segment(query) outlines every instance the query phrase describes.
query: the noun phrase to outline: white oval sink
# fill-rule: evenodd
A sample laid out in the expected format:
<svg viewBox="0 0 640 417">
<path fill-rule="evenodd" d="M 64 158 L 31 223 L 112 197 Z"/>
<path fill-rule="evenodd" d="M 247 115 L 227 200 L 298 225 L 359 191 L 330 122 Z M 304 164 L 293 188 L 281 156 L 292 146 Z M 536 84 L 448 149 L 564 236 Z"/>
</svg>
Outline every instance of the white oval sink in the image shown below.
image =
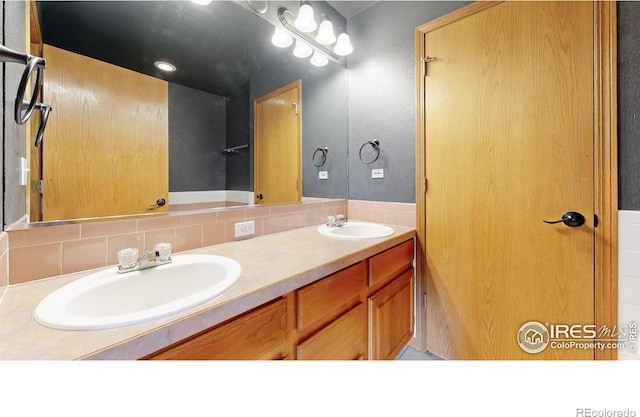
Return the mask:
<svg viewBox="0 0 640 417">
<path fill-rule="evenodd" d="M 147 269 L 120 274 L 113 268 L 97 272 L 66 285 L 51 293 L 40 302 L 34 312 L 34 319 L 43 326 L 65 330 L 94 330 L 126 326 L 170 315 L 208 301 L 231 287 L 238 279 L 241 273 L 241 266 L 235 261 L 229 258 L 213 255 L 175 255 L 171 263 Z"/>
<path fill-rule="evenodd" d="M 332 237 L 350 239 L 380 238 L 390 236 L 394 234 L 394 229 L 388 226 L 374 223 L 355 221 L 347 221 L 343 226 L 337 227 L 332 227 L 325 225 L 318 226 L 318 232 L 324 235 Z"/>
</svg>

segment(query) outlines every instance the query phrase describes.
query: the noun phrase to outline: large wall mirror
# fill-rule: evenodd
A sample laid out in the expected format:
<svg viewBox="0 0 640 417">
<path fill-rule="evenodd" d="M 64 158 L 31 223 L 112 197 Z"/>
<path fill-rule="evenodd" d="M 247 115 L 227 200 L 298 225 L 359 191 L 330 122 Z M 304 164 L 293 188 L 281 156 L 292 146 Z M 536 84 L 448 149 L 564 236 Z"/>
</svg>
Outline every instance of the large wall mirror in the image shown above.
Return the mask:
<svg viewBox="0 0 640 417">
<path fill-rule="evenodd" d="M 190 1 L 76 1 L 70 2 L 38 1 L 37 12 L 46 53 L 48 47 L 59 49 L 163 80 L 167 83 L 168 107 L 165 127 L 168 138 L 168 172 L 157 171 L 168 184 L 169 197 L 225 191 L 254 194 L 254 101 L 285 85 L 301 80 L 302 143 L 300 158 L 302 162 L 302 197 L 344 198 L 348 197 L 347 124 L 347 72 L 343 63 L 330 61 L 325 67 L 314 67 L 308 60 L 294 57 L 291 48 L 277 48 L 270 42 L 275 28 L 269 18 L 281 4 L 297 11 L 300 2 L 249 2 L 215 1 L 204 6 Z M 91 119 L 79 114 L 65 114 L 53 103 L 52 116 L 40 148 L 43 165 L 60 160 L 72 174 L 84 177 L 101 174 L 98 161 L 116 159 L 105 149 L 95 151 L 93 169 L 73 173 L 73 163 L 61 157 L 47 158 L 50 154 L 61 153 L 61 147 L 46 138 L 57 130 L 62 138 L 70 130 L 86 129 L 82 121 Z M 114 95 L 132 94 L 128 102 L 148 99 L 143 90 L 126 89 Z M 48 178 L 46 165 L 43 176 L 43 200 L 47 200 L 47 190 L 56 187 L 56 178 Z M 155 61 L 168 61 L 176 67 L 176 71 L 167 74 L 154 66 Z M 82 111 L 91 112 L 116 111 L 88 101 Z M 317 167 L 313 156 L 318 149 L 328 149 L 323 167 Z M 117 131 L 108 123 L 102 128 L 106 137 L 115 137 L 112 147 L 117 147 Z M 130 153 L 157 158 L 154 152 L 139 147 Z M 80 143 L 64 145 L 76 148 L 79 155 L 92 151 Z M 142 129 L 140 136 L 160 134 L 153 130 L 162 124 L 154 124 L 154 129 Z M 84 205 L 82 201 L 62 201 L 56 204 Z M 240 198 L 230 198 L 243 204 L 253 202 Z M 77 212 L 72 218 L 93 217 Z M 45 213 L 43 220 L 60 220 Z M 123 215 L 106 211 L 99 216 Z M 317 2 L 334 12 L 326 2 Z M 137 125 L 119 127 L 136 130 Z M 131 173 L 131 182 L 139 175 Z"/>
</svg>

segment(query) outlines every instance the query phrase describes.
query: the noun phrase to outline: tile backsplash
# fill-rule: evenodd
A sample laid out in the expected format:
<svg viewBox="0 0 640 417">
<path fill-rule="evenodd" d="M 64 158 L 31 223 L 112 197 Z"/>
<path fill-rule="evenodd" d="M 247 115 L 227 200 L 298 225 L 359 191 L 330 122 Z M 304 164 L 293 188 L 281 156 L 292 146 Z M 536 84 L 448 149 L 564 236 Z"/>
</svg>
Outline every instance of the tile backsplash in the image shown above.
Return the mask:
<svg viewBox="0 0 640 417">
<path fill-rule="evenodd" d="M 5 232 L 0 232 L 0 295 L 4 287 L 8 286 L 9 282 L 8 275 L 9 277 L 8 256 L 8 234 Z"/>
<path fill-rule="evenodd" d="M 619 222 L 618 245 L 619 256 L 618 263 L 619 268 L 618 277 L 618 320 L 619 326 L 629 326 L 632 322 L 640 325 L 640 211 L 626 211 L 619 211 Z M 618 358 L 622 360 L 629 359 L 640 360 L 640 354 L 636 348 L 634 352 L 627 347 L 618 351 Z M 640 348 L 640 340 L 635 346 Z"/>
<path fill-rule="evenodd" d="M 253 206 L 217 211 L 148 217 L 143 218 L 27 228 L 19 224 L 12 226 L 7 233 L 0 234 L 0 268 L 8 269 L 8 273 L 0 269 L 0 289 L 4 278 L 5 284 L 17 284 L 44 278 L 117 264 L 117 252 L 124 247 L 135 247 L 142 251 L 160 242 L 172 242 L 174 252 L 178 252 L 322 223 L 326 222 L 327 216 L 339 213 L 347 214 L 347 200 L 307 199 L 301 204 L 288 204 L 272 206 Z M 235 239 L 234 232 L 235 222 L 254 220 L 256 233 L 249 237 Z"/>
<path fill-rule="evenodd" d="M 348 216 L 350 219 L 395 225 L 416 228 L 416 205 L 413 203 L 403 203 L 355 200 L 348 200 Z"/>
</svg>

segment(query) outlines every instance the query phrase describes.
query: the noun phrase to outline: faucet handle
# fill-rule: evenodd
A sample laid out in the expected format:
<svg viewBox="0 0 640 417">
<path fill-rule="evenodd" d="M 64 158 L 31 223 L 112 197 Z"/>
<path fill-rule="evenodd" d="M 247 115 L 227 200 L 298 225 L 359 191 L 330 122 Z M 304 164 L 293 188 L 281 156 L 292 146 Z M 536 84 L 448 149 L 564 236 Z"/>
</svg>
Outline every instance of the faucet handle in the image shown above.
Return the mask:
<svg viewBox="0 0 640 417">
<path fill-rule="evenodd" d="M 133 268 L 138 261 L 138 256 L 139 252 L 137 248 L 126 248 L 119 251 L 117 255 L 119 264 L 121 266 L 124 268 Z"/>
</svg>

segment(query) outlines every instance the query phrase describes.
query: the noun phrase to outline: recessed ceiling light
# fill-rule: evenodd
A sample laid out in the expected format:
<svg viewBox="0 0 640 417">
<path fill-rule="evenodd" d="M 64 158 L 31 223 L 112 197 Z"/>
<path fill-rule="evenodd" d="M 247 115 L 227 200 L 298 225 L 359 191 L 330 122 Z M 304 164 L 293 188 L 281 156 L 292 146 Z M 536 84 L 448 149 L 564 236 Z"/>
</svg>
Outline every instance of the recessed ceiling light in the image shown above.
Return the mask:
<svg viewBox="0 0 640 417">
<path fill-rule="evenodd" d="M 169 72 L 173 72 L 176 71 L 176 67 L 173 65 L 167 62 L 163 61 L 157 61 L 155 62 L 154 63 L 155 67 L 163 71 Z"/>
<path fill-rule="evenodd" d="M 211 3 L 213 1 L 211 0 L 190 0 L 194 3 L 201 5 L 207 5 Z"/>
</svg>

